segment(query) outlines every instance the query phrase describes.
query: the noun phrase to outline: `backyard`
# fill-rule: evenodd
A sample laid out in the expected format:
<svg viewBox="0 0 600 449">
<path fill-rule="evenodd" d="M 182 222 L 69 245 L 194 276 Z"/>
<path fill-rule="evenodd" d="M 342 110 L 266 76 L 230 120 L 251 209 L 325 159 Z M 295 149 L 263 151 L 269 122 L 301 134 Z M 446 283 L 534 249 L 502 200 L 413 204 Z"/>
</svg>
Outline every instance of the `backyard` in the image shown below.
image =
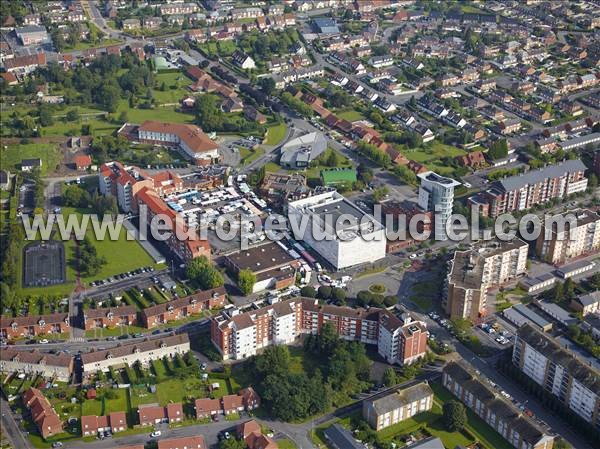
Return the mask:
<svg viewBox="0 0 600 449">
<path fill-rule="evenodd" d="M 41 174 L 44 175 L 55 170 L 62 160 L 62 154 L 57 144 L 51 144 L 29 143 L 30 144 L 8 145 L 3 145 L 0 151 L 0 168 L 8 170 L 13 173 L 19 169 L 22 159 L 27 159 L 40 158 L 42 161 Z"/>
<path fill-rule="evenodd" d="M 184 97 L 190 94 L 190 92 L 187 88 L 192 82 L 192 80 L 179 71 L 162 72 L 155 75 L 155 87 L 152 92 L 154 98 L 158 104 L 179 104 L 179 101 Z"/>
<path fill-rule="evenodd" d="M 453 158 L 467 153 L 463 150 L 453 146 L 444 144 L 435 140 L 429 145 L 425 144 L 425 147 L 411 150 L 404 150 L 404 153 L 407 158 L 426 165 L 429 169 L 433 170 L 440 174 L 445 175 L 451 174 L 454 169 L 442 162 L 442 159 L 448 157 Z"/>
</svg>

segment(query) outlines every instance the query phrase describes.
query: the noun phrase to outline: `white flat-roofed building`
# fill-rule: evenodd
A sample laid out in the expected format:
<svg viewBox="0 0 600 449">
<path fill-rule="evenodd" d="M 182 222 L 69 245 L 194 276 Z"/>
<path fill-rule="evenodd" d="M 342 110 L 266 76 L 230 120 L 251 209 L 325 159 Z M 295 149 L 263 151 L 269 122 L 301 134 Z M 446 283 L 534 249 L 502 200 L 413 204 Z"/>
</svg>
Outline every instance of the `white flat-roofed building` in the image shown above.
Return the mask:
<svg viewBox="0 0 600 449">
<path fill-rule="evenodd" d="M 337 270 L 365 263 L 371 263 L 386 257 L 386 241 L 385 228 L 375 218 L 361 210 L 336 191 L 328 191 L 310 197 L 288 203 L 288 217 L 290 221 L 294 221 L 299 225 L 297 229 L 301 230 L 302 219 L 309 220 L 304 235 L 296 235 L 297 240 L 303 240 L 307 243 Z"/>
<path fill-rule="evenodd" d="M 419 190 L 418 205 L 424 210 L 434 212 L 434 220 L 435 236 L 436 240 L 447 240 L 446 225 L 452 213 L 454 197 L 454 188 L 462 184 L 454 179 L 441 176 L 432 171 L 428 171 L 417 175 L 421 181 Z"/>
</svg>

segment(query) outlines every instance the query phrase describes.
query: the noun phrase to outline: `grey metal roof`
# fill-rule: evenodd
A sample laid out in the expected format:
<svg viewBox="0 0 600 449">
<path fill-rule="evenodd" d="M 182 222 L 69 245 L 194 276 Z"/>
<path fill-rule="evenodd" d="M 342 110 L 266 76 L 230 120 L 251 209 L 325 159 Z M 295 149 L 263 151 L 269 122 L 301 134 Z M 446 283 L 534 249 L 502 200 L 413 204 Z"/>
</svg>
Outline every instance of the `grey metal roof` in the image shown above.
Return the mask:
<svg viewBox="0 0 600 449">
<path fill-rule="evenodd" d="M 563 176 L 569 173 L 581 171 L 585 171 L 586 167 L 581 160 L 576 159 L 574 160 L 568 160 L 558 164 L 545 167 L 540 169 L 527 172 L 523 174 L 505 178 L 494 183 L 495 185 L 505 191 L 511 191 L 520 189 L 525 186 L 538 183 L 548 178 L 555 178 Z"/>
<path fill-rule="evenodd" d="M 581 296 L 575 301 L 578 301 L 581 305 L 586 306 L 587 306 L 591 305 L 600 301 L 600 291 L 596 291 L 586 295 Z"/>
<path fill-rule="evenodd" d="M 433 395 L 433 391 L 426 382 L 423 382 L 404 389 L 392 392 L 389 394 L 380 398 L 366 402 L 371 402 L 374 409 L 378 415 L 384 414 L 403 407 L 407 405 Z"/>
<path fill-rule="evenodd" d="M 516 311 L 542 329 L 546 327 L 551 324 L 551 323 L 544 318 L 540 315 L 526 307 L 525 305 L 521 304 L 516 304 L 511 308 Z"/>
<path fill-rule="evenodd" d="M 360 444 L 354 439 L 349 431 L 338 424 L 334 424 L 334 425 L 324 431 L 324 434 L 327 439 L 335 449 L 365 449 L 365 446 Z"/>
</svg>

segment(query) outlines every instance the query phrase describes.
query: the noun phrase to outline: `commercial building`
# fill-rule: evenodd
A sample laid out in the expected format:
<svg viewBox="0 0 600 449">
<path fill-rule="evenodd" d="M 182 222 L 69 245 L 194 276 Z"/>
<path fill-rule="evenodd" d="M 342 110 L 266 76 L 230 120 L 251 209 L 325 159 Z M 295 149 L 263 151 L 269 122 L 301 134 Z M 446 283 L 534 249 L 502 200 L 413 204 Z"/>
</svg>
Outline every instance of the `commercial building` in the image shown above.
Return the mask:
<svg viewBox="0 0 600 449">
<path fill-rule="evenodd" d="M 549 263 L 557 265 L 563 264 L 571 259 L 598 251 L 600 248 L 600 216 L 587 208 L 582 210 L 568 211 L 556 217 L 566 222 L 569 217 L 573 218 L 563 227 L 554 225 L 547 229 L 546 223 L 542 223 L 542 227 L 541 232 L 536 242 L 536 252 L 539 257 Z"/>
<path fill-rule="evenodd" d="M 146 308 L 141 311 L 141 323 L 148 329 L 174 321 L 183 319 L 192 315 L 198 314 L 204 310 L 208 310 L 223 307 L 226 302 L 226 293 L 223 287 L 197 292 L 191 295 Z"/>
<path fill-rule="evenodd" d="M 15 33 L 22 45 L 26 46 L 33 45 L 49 41 L 49 36 L 44 26 L 36 25 L 27 25 L 29 26 L 20 27 L 15 29 Z"/>
<path fill-rule="evenodd" d="M 455 396 L 496 431 L 516 449 L 552 449 L 555 437 L 547 434 L 511 403 L 505 400 L 483 381 L 463 362 L 451 362 L 443 369 L 442 380 L 443 385 Z"/>
<path fill-rule="evenodd" d="M 138 138 L 140 142 L 148 143 L 152 144 L 174 146 L 180 149 L 198 165 L 204 165 L 211 163 L 219 158 L 218 149 L 218 145 L 207 136 L 198 126 L 187 124 L 169 123 L 154 121 L 146 121 L 137 128 Z"/>
<path fill-rule="evenodd" d="M 253 287 L 253 292 L 258 292 L 268 289 L 282 289 L 294 284 L 295 280 L 296 271 L 299 267 L 299 263 L 274 241 L 266 244 L 239 251 L 226 256 L 224 260 L 225 265 L 229 268 L 233 275 L 237 276 L 240 271 L 245 270 L 250 270 L 256 275 L 256 281 Z"/>
<path fill-rule="evenodd" d="M 371 263 L 386 257 L 386 243 L 385 228 L 371 216 L 365 213 L 336 191 L 327 191 L 288 204 L 288 217 L 290 221 L 295 221 L 299 229 L 307 229 L 302 236 L 295 235 L 297 240 L 302 240 L 308 244 L 337 270 L 365 263 Z M 300 227 L 303 220 L 308 220 L 308 225 L 304 228 Z"/>
<path fill-rule="evenodd" d="M 4 316 L 0 317 L 0 336 L 4 339 L 27 338 L 48 334 L 63 334 L 69 332 L 69 315 L 66 313 L 57 313 L 57 314 L 22 316 L 12 318 Z"/>
<path fill-rule="evenodd" d="M 407 314 L 397 317 L 388 311 L 380 309 L 357 309 L 328 305 L 319 305 L 317 300 L 309 298 L 302 298 L 278 302 L 268 306 L 242 313 L 236 310 L 211 318 L 211 338 L 213 343 L 225 359 L 243 359 L 256 354 L 259 349 L 276 344 L 292 344 L 301 334 L 318 334 L 325 323 L 330 323 L 342 339 L 377 345 L 379 354 L 390 363 L 409 364 L 424 356 L 427 351 L 426 326 L 421 322 L 415 321 Z"/>
<path fill-rule="evenodd" d="M 425 381 L 399 390 L 388 393 L 383 396 L 363 401 L 363 418 L 377 431 L 403 421 L 432 408 L 434 395 L 433 391 Z"/>
<path fill-rule="evenodd" d="M 187 334 L 178 334 L 154 338 L 132 343 L 103 350 L 99 350 L 86 353 L 81 356 L 82 369 L 84 378 L 99 371 L 107 372 L 111 366 L 122 366 L 127 365 L 131 366 L 139 361 L 143 366 L 147 366 L 152 360 L 162 359 L 164 357 L 173 357 L 177 354 L 184 354 L 190 351 L 190 346 L 189 339 Z"/>
<path fill-rule="evenodd" d="M 116 307 L 92 309 L 83 310 L 83 314 L 84 330 L 90 330 L 98 328 L 110 328 L 122 326 L 137 325 L 137 310 L 135 306 L 124 306 L 120 307 Z"/>
<path fill-rule="evenodd" d="M 23 405 L 31 412 L 31 419 L 37 427 L 40 434 L 45 439 L 63 432 L 63 424 L 58 415 L 48 400 L 41 391 L 31 386 L 23 395 Z"/>
<path fill-rule="evenodd" d="M 276 173 L 266 173 L 259 189 L 259 193 L 266 199 L 268 203 L 273 204 L 277 207 L 287 207 L 287 202 L 294 201 L 307 197 L 311 189 L 306 185 L 306 178 L 299 173 L 286 174 Z"/>
<path fill-rule="evenodd" d="M 523 275 L 526 271 L 528 245 L 522 240 L 516 238 L 508 242 L 497 240 L 482 243 L 471 250 L 463 251 L 456 251 L 452 260 L 449 265 L 445 295 L 443 301 L 443 306 L 452 319 L 463 318 L 475 321 L 486 314 L 486 306 L 487 292 L 489 288 L 500 286 Z"/>
<path fill-rule="evenodd" d="M 580 160 L 568 160 L 561 163 L 495 181 L 487 192 L 468 198 L 471 206 L 480 208 L 480 212 L 493 218 L 505 213 L 526 210 L 536 205 L 542 204 L 556 198 L 562 199 L 572 194 L 585 191 L 587 187 L 587 179 L 584 175 L 586 167 Z"/>
<path fill-rule="evenodd" d="M 596 428 L 600 427 L 600 372 L 575 356 L 572 352 L 565 349 L 557 341 L 547 334 L 541 332 L 526 323 L 517 331 L 515 343 L 513 349 L 512 362 L 516 367 L 550 394 L 556 397 L 569 409 Z"/>
<path fill-rule="evenodd" d="M 24 373 L 28 375 L 40 375 L 48 379 L 52 378 L 62 382 L 69 382 L 73 371 L 73 360 L 71 356 L 42 353 L 36 350 L 30 351 L 17 351 L 8 347 L 0 351 L 0 372 L 6 374 L 17 373 Z"/>
<path fill-rule="evenodd" d="M 327 141 L 322 132 L 312 132 L 286 142 L 280 149 L 280 162 L 281 166 L 292 169 L 300 169 L 308 167 L 312 161 L 324 153 L 327 148 Z"/>
<path fill-rule="evenodd" d="M 461 183 L 450 178 L 441 176 L 431 171 L 428 171 L 417 175 L 421 182 L 419 190 L 418 204 L 421 209 L 434 213 L 434 235 L 436 240 L 447 240 L 446 225 L 452 213 L 454 197 L 454 188 Z"/>
</svg>

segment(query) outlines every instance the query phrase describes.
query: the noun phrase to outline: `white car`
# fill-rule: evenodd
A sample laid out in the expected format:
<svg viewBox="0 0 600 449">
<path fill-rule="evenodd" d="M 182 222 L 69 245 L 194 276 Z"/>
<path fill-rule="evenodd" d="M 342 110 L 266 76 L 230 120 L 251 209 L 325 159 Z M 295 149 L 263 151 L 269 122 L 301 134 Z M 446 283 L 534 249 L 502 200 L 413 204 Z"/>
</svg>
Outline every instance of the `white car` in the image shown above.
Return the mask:
<svg viewBox="0 0 600 449">
<path fill-rule="evenodd" d="M 411 254 L 409 257 L 409 259 L 415 259 L 417 256 L 417 254 Z"/>
<path fill-rule="evenodd" d="M 46 339 L 42 339 L 38 341 L 40 342 L 38 343 L 43 344 L 47 344 L 50 342 Z"/>
<path fill-rule="evenodd" d="M 160 430 L 156 430 L 150 434 L 151 439 L 152 438 L 156 438 L 160 436 L 161 436 L 161 432 Z"/>
</svg>

